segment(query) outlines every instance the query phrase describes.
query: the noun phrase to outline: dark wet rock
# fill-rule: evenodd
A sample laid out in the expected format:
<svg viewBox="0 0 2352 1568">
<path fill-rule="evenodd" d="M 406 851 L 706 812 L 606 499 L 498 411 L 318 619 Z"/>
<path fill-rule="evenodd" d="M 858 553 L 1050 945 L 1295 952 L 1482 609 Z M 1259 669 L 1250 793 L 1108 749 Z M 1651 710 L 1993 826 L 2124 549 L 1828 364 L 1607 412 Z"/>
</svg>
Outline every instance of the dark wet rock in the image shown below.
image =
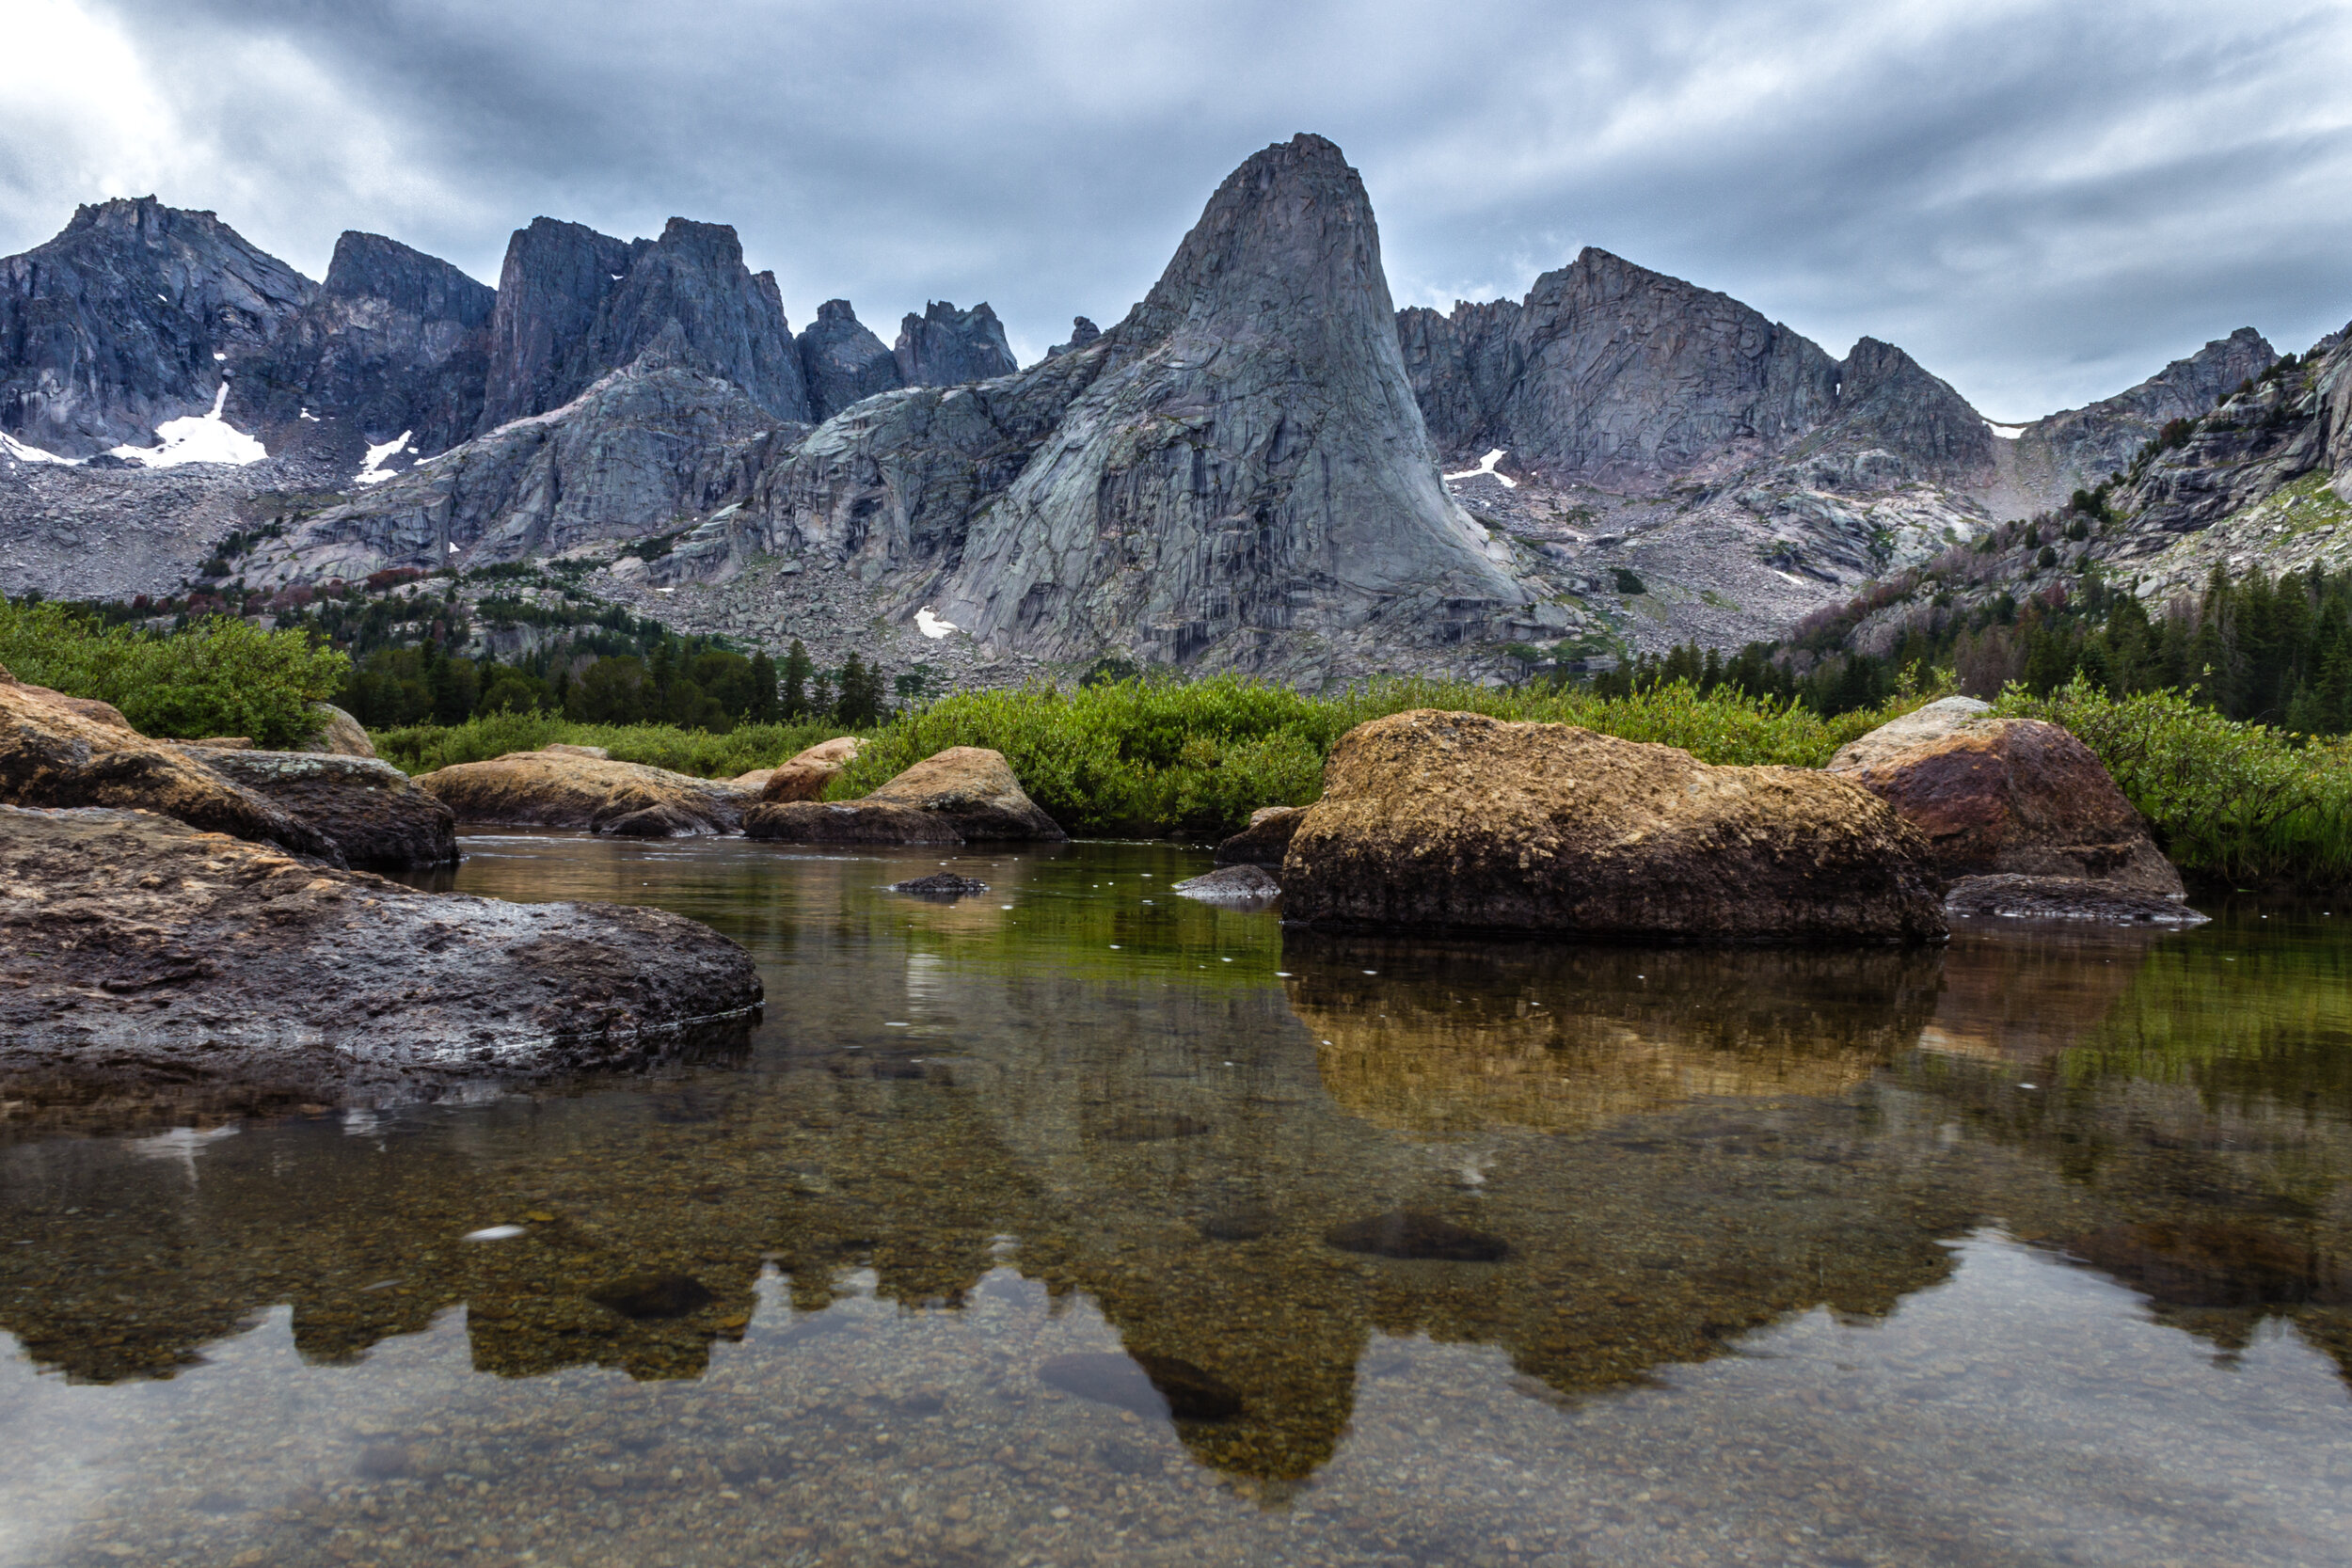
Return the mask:
<svg viewBox="0 0 2352 1568">
<path fill-rule="evenodd" d="M 906 768 L 854 804 L 912 808 L 946 822 L 965 840 L 1063 840 L 1067 834 L 1027 797 L 1002 752 L 985 748 L 953 746 Z"/>
<path fill-rule="evenodd" d="M 662 837 L 732 832 L 743 824 L 743 808 L 756 799 L 755 793 L 726 782 L 701 779 L 647 766 L 548 750 L 510 753 L 484 762 L 455 765 L 418 777 L 415 784 L 443 801 L 465 824 L 555 827 L 624 836 Z"/>
<path fill-rule="evenodd" d="M 1175 883 L 1171 891 L 1199 899 L 1233 901 L 1269 899 L 1279 895 L 1280 889 L 1276 879 L 1257 863 L 1226 865 L 1219 869 Z"/>
<path fill-rule="evenodd" d="M 0 430 L 32 446 L 67 456 L 87 456 L 119 444 L 150 446 L 160 422 L 210 410 L 224 378 L 223 362 L 266 352 L 283 325 L 311 300 L 317 286 L 242 238 L 211 212 L 170 209 L 150 197 L 81 206 L 63 231 L 34 250 L 0 261 Z"/>
<path fill-rule="evenodd" d="M 1941 941 L 1946 934 L 1938 879 L 1924 839 L 1867 790 L 1827 773 L 1800 768 L 1710 767 L 1674 748 L 1626 741 L 1568 725 L 1506 722 L 1478 715 L 1418 709 L 1359 725 L 1339 740 L 1327 766 L 1325 793 L 1293 838 L 1280 874 L 1285 917 L 1316 926 L 1426 927 L 1582 934 L 1624 939 Z"/>
<path fill-rule="evenodd" d="M 1211 1123 L 1179 1113 L 1129 1113 L 1113 1118 L 1104 1131 L 1104 1136 L 1116 1142 L 1137 1143 L 1166 1141 L 1204 1135 L 1213 1130 Z"/>
<path fill-rule="evenodd" d="M 363 873 L 339 871 L 143 812 L 0 810 L 0 1073 L 86 1079 L 94 1085 L 208 1082 L 329 1100 L 348 1090 L 424 1092 L 457 1080 L 637 1065 L 681 1047 L 693 1025 L 732 1020 L 738 1033 L 762 993 L 755 966 L 741 948 L 695 922 L 647 909 L 568 903 L 525 905 L 471 896 L 423 894 Z"/>
<path fill-rule="evenodd" d="M 1039 1366 L 1037 1374 L 1041 1382 L 1080 1398 L 1143 1415 L 1186 1421 L 1215 1421 L 1237 1416 L 1246 1409 L 1240 1396 L 1212 1373 L 1183 1358 L 1130 1351 L 1122 1353 L 1077 1353 L 1052 1356 Z"/>
<path fill-rule="evenodd" d="M 1953 882 L 1946 894 L 1945 911 L 1953 918 L 1994 918 L 2041 920 L 2089 920 L 2118 924 L 2149 924 L 2185 927 L 2205 924 L 2209 918 L 2176 898 L 2106 881 L 2063 877 L 2002 874 L 1963 877 Z"/>
<path fill-rule="evenodd" d="M 1470 1229 L 1427 1210 L 1405 1209 L 1336 1226 L 1326 1232 L 1326 1243 L 1340 1250 L 1391 1259 L 1482 1262 L 1498 1262 L 1509 1257 L 1511 1249 L 1502 1240 Z"/>
<path fill-rule="evenodd" d="M 833 299 L 819 305 L 816 319 L 796 338 L 809 403 L 809 419 L 820 421 L 864 399 L 906 384 L 897 357 L 889 346 L 858 321 L 849 300 Z"/>
<path fill-rule="evenodd" d="M 830 845 L 961 845 L 964 841 L 950 820 L 910 805 L 868 800 L 831 802 L 803 801 L 755 803 L 743 814 L 742 828 L 747 836 L 758 841 Z"/>
<path fill-rule="evenodd" d="M 717 1298 L 708 1288 L 690 1275 L 676 1273 L 660 1273 L 633 1275 L 587 1292 L 588 1299 L 635 1321 L 657 1321 L 682 1317 L 711 1304 Z"/>
<path fill-rule="evenodd" d="M 1279 867 L 1290 841 L 1303 818 L 1304 807 L 1270 806 L 1254 810 L 1245 829 L 1220 842 L 1215 853 L 1215 863 L 1220 866 L 1248 865 Z"/>
<path fill-rule="evenodd" d="M 340 852 L 327 834 L 252 788 L 225 777 L 208 765 L 218 756 L 140 736 L 125 724 L 87 718 L 76 701 L 10 680 L 0 684 L 0 803 L 35 808 L 112 807 L 150 811 L 206 831 L 261 842 L 339 864 Z"/>
<path fill-rule="evenodd" d="M 890 891 L 915 895 L 950 898 L 988 892 L 989 884 L 946 871 L 920 878 L 890 884 Z"/>
<path fill-rule="evenodd" d="M 1010 374 L 1019 369 L 1001 325 L 985 301 L 967 310 L 959 310 L 949 302 L 932 301 L 922 315 L 906 314 L 893 352 L 903 386 L 952 387 Z"/>
<path fill-rule="evenodd" d="M 1201 1215 L 1197 1222 L 1197 1230 L 1206 1239 L 1218 1242 L 1236 1243 L 1261 1239 L 1273 1231 L 1278 1221 L 1271 1211 L 1262 1206 L 1248 1204 L 1237 1204 L 1216 1208 Z"/>
<path fill-rule="evenodd" d="M 2089 748 L 2060 726 L 2039 721 L 1997 718 L 1967 699 L 1947 699 L 1859 737 L 1836 753 L 1829 767 L 1879 796 L 1927 838 L 1940 876 L 1950 879 L 2007 874 L 2035 878 L 2090 879 L 2117 889 L 2176 897 L 2184 891 L 2179 874 L 2155 845 L 2147 825 Z"/>
<path fill-rule="evenodd" d="M 456 863 L 455 818 L 450 808 L 398 769 L 382 761 L 327 753 L 232 751 L 197 753 L 197 761 L 215 773 L 267 799 L 327 835 L 351 866 L 374 870 L 404 870 Z"/>
</svg>

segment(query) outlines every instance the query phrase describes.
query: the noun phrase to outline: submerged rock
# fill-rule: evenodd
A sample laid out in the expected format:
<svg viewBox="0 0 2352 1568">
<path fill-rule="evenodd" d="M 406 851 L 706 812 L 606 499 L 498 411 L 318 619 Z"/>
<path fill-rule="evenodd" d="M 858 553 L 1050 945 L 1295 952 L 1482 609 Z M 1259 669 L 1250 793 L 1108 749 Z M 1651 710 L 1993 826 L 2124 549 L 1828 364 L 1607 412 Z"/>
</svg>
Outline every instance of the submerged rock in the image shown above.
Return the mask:
<svg viewBox="0 0 2352 1568">
<path fill-rule="evenodd" d="M 698 1023 L 744 1023 L 763 994 L 752 959 L 733 942 L 693 921 L 647 909 L 572 903 L 530 904 L 418 892 L 366 874 L 339 871 L 143 812 L 0 810 L 0 1072 L 68 1077 L 119 1087 L 206 1081 L 318 1100 L 354 1089 L 422 1089 L 456 1079 L 635 1065 L 679 1049 Z"/>
<path fill-rule="evenodd" d="M 1344 1251 L 1400 1259 L 1494 1262 L 1507 1259 L 1511 1250 L 1504 1241 L 1467 1228 L 1429 1211 L 1403 1208 L 1391 1212 L 1332 1227 L 1325 1235 L 1328 1244 Z"/>
<path fill-rule="evenodd" d="M 1224 901 L 1250 901 L 1273 898 L 1280 894 L 1280 887 L 1274 878 L 1256 863 L 1226 865 L 1217 870 L 1174 883 L 1172 892 L 1199 899 Z"/>
<path fill-rule="evenodd" d="M 896 803 L 861 801 L 844 802 L 796 801 L 755 804 L 743 816 L 743 831 L 753 840 L 819 845 L 962 845 L 963 839 L 951 823 L 933 814 Z"/>
<path fill-rule="evenodd" d="M 2145 823 L 2090 749 L 2059 725 L 2038 721 L 1993 717 L 1983 705 L 1948 698 L 1860 737 L 1832 758 L 1830 771 L 1848 776 L 1883 799 L 1927 838 L 1939 874 L 1947 879 L 1997 875 L 2090 879 L 2111 887 L 2179 898 L 2185 891 L 2178 872 L 2158 849 Z"/>
<path fill-rule="evenodd" d="M 1248 865 L 1279 867 L 1291 839 L 1304 816 L 1304 807 L 1270 806 L 1254 810 L 1245 830 L 1223 840 L 1216 849 L 1214 860 L 1218 866 Z"/>
<path fill-rule="evenodd" d="M 418 777 L 415 783 L 445 802 L 462 824 L 565 828 L 623 836 L 664 837 L 731 832 L 741 826 L 743 808 L 756 797 L 730 783 L 700 779 L 657 768 L 584 754 L 580 747 L 511 753 L 488 761 L 455 765 Z"/>
<path fill-rule="evenodd" d="M 2186 927 L 2207 923 L 2209 918 L 2171 896 L 2086 879 L 2002 874 L 1962 878 L 1947 891 L 1945 911 L 1953 918 L 2000 918 L 2051 920 L 2090 920 L 2121 924 L 2140 923 Z"/>
<path fill-rule="evenodd" d="M 1219 1420 L 1241 1414 L 1246 1407 L 1237 1393 L 1212 1373 L 1183 1358 L 1130 1351 L 1123 1353 L 1076 1353 L 1051 1356 L 1037 1369 L 1040 1381 L 1077 1397 L 1139 1414 L 1185 1420 Z"/>
<path fill-rule="evenodd" d="M 717 1298 L 707 1286 L 691 1276 L 674 1272 L 631 1276 L 588 1292 L 588 1299 L 634 1321 L 656 1321 L 682 1317 L 710 1304 Z"/>
<path fill-rule="evenodd" d="M 459 859 L 452 810 L 396 768 L 381 761 L 334 753 L 229 751 L 199 752 L 197 760 L 215 774 L 263 796 L 327 835 L 353 867 L 380 870 L 401 870 L 452 863 Z"/>
<path fill-rule="evenodd" d="M 1365 723 L 1340 738 L 1327 768 L 1325 794 L 1294 835 L 1280 876 L 1286 917 L 1313 925 L 1458 927 L 1657 940 L 1940 940 L 1947 934 L 1933 865 L 1920 835 L 1864 788 L 1808 768 L 1710 767 L 1674 748 L 1625 741 L 1569 725 L 1506 722 L 1472 714 L 1415 710 Z"/>
<path fill-rule="evenodd" d="M 109 709 L 112 719 L 86 717 L 78 701 L 10 680 L 0 686 L 0 803 L 34 808 L 117 807 L 150 811 L 203 829 L 339 863 L 340 851 L 325 833 L 261 794 L 231 781 L 173 744 L 140 736 Z"/>
</svg>

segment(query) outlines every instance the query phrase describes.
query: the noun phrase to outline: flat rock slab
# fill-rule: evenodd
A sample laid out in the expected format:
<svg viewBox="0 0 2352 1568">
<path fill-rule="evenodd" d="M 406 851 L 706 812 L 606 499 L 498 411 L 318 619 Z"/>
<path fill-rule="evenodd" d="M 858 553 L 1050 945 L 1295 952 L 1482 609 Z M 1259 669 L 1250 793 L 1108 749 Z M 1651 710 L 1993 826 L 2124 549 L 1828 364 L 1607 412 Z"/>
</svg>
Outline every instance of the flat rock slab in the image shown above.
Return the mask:
<svg viewBox="0 0 2352 1568">
<path fill-rule="evenodd" d="M 2204 924 L 2210 919 L 2177 899 L 2090 879 L 2004 874 L 1963 878 L 1947 889 L 1944 907 L 1950 917 L 2080 921 L 2189 927 Z"/>
<path fill-rule="evenodd" d="M 743 809 L 757 798 L 755 792 L 723 781 L 706 780 L 644 765 L 584 754 L 590 748 L 550 748 L 536 752 L 513 752 L 484 762 L 454 765 L 416 778 L 416 784 L 446 803 L 462 825 L 556 827 L 616 836 L 664 837 L 729 833 L 741 827 Z"/>
<path fill-rule="evenodd" d="M 1459 928 L 1650 941 L 1940 941 L 1947 935 L 1938 879 L 1925 840 L 1867 789 L 1820 770 L 1706 766 L 1677 748 L 1626 741 L 1570 725 L 1507 722 L 1474 714 L 1416 709 L 1359 725 L 1339 739 L 1326 769 L 1326 791 L 1294 834 L 1279 876 L 1286 919 L 1330 927 Z"/>
<path fill-rule="evenodd" d="M 707 1026 L 741 1032 L 763 993 L 750 956 L 718 933 L 683 917 L 634 907 L 561 903 L 524 905 L 471 896 L 421 893 L 364 873 L 339 871 L 148 813 L 111 810 L 30 811 L 0 806 L 0 1078 L 74 1079 L 112 1087 L 209 1082 L 312 1100 L 434 1090 L 453 1081 L 641 1065 L 676 1051 Z"/>
<path fill-rule="evenodd" d="M 907 879 L 889 885 L 889 891 L 920 896 L 951 898 L 980 894 L 989 891 L 988 883 L 951 873 L 943 872 L 917 879 Z"/>
<path fill-rule="evenodd" d="M 264 797 L 321 831 L 335 843 L 351 867 L 378 870 L 406 870 L 453 863 L 460 858 L 452 809 L 390 765 L 378 760 L 331 752 L 222 752 L 197 750 L 187 753 L 212 772 Z"/>
</svg>

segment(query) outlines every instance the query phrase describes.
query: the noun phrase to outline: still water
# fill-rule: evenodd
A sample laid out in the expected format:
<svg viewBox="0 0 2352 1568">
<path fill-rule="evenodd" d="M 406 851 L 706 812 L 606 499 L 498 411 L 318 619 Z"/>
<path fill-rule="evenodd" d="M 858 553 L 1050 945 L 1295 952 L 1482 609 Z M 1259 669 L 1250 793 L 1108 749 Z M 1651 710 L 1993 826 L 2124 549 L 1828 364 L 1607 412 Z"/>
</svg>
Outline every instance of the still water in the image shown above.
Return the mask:
<svg viewBox="0 0 2352 1568">
<path fill-rule="evenodd" d="M 1206 857 L 1158 844 L 956 858 L 990 893 L 947 903 L 891 895 L 882 884 L 939 868 L 939 856 L 828 858 L 736 840 L 643 845 L 504 834 L 470 838 L 455 887 L 499 896 L 650 902 L 716 925 L 760 959 L 769 1001 L 745 1054 L 453 1105 L 94 1124 L 13 1101 L 0 1141 L 0 1564 L 1460 1563 L 2333 1563 L 2352 1560 L 2352 919 L 2273 903 L 2164 935 L 1967 933 L 1938 953 L 1602 948 L 1319 938 L 1168 892 Z"/>
</svg>

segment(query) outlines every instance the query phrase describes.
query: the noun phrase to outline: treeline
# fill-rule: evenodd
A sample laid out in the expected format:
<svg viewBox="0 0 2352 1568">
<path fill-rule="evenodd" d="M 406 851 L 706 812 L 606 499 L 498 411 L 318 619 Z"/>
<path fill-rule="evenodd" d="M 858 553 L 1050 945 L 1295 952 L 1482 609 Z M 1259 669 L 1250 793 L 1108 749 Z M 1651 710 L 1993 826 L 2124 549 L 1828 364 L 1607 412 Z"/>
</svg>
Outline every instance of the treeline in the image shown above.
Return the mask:
<svg viewBox="0 0 2352 1568">
<path fill-rule="evenodd" d="M 2021 601 L 2009 592 L 1963 609 L 1940 593 L 1906 621 L 1885 654 L 1858 653 L 1842 644 L 1878 606 L 1866 598 L 1781 641 L 1751 643 L 1730 657 L 1692 644 L 1642 657 L 1590 682 L 1600 695 L 1621 695 L 1683 679 L 1706 693 L 1723 687 L 1747 696 L 1796 701 L 1827 717 L 1880 705 L 1935 670 L 1950 670 L 1963 692 L 1990 699 L 2012 685 L 2040 699 L 2077 682 L 2115 698 L 2174 690 L 2227 718 L 2317 736 L 2352 734 L 2352 573 L 2313 568 L 2274 578 L 2257 570 L 2233 579 L 2217 566 L 2200 594 L 2183 594 L 2153 611 L 2135 595 L 2088 573 L 2073 588 L 2053 584 Z"/>
<path fill-rule="evenodd" d="M 762 651 L 747 657 L 702 639 L 674 637 L 657 626 L 644 652 L 589 655 L 568 641 L 504 663 L 450 654 L 433 638 L 419 645 L 383 647 L 353 665 L 341 703 L 372 730 L 431 723 L 453 725 L 483 716 L 538 712 L 587 724 L 656 724 L 723 735 L 741 724 L 767 725 L 824 718 L 850 729 L 869 726 L 925 695 L 932 672 L 921 664 L 888 679 L 882 667 L 853 654 L 838 670 L 819 670 L 797 639 L 781 665 Z"/>
</svg>

